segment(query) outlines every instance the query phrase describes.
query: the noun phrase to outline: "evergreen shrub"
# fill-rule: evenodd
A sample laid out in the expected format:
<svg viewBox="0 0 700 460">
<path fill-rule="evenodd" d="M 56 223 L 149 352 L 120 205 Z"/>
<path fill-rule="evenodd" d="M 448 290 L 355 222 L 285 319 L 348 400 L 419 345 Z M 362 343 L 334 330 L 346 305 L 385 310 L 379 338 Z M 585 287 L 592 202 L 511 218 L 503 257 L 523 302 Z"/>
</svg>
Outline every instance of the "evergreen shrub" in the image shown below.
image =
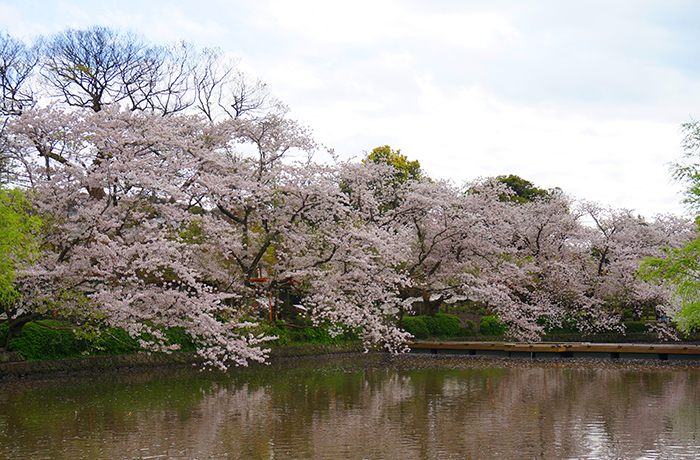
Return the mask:
<svg viewBox="0 0 700 460">
<path fill-rule="evenodd" d="M 331 337 L 331 336 L 326 328 L 319 327 L 303 328 L 301 334 L 302 340 L 307 343 L 321 344 L 326 343 L 334 343 L 337 341 L 337 337 Z"/>
<path fill-rule="evenodd" d="M 625 321 L 623 323 L 625 327 L 625 332 L 629 334 L 634 333 L 644 333 L 649 332 L 647 325 L 644 321 Z"/>
<path fill-rule="evenodd" d="M 417 339 L 426 339 L 430 336 L 430 332 L 424 320 L 424 316 L 403 316 L 403 325 L 404 329 L 411 334 Z"/>
<path fill-rule="evenodd" d="M 131 354 L 139 350 L 140 348 L 137 340 L 130 337 L 126 331 L 122 329 L 110 328 L 101 332 L 88 343 L 91 355 L 107 355 L 109 356 Z"/>
<path fill-rule="evenodd" d="M 299 328 L 295 327 L 291 327 L 283 322 L 279 323 L 265 331 L 266 335 L 276 336 L 279 338 L 270 344 L 280 346 L 303 343 L 320 344 L 336 344 L 359 341 L 359 330 L 350 329 L 341 325 L 334 328 L 335 332 L 340 328 L 340 334 L 331 334 L 332 324 L 323 324 Z"/>
<path fill-rule="evenodd" d="M 486 336 L 500 336 L 505 335 L 506 329 L 505 325 L 499 322 L 496 316 L 485 316 L 481 318 L 479 326 L 479 334 Z"/>
<path fill-rule="evenodd" d="M 430 334 L 437 337 L 447 338 L 448 337 L 457 337 L 460 333 L 460 320 L 457 316 L 441 313 L 437 313 L 434 317 L 426 316 L 422 317 L 427 327 Z"/>
<path fill-rule="evenodd" d="M 171 343 L 175 344 L 179 344 L 181 348 L 177 351 L 189 352 L 196 351 L 197 347 L 195 341 L 190 334 L 186 333 L 184 328 L 180 327 L 173 327 L 175 328 L 170 328 L 165 331 L 166 336 Z M 129 335 L 125 333 L 128 336 Z"/>
<path fill-rule="evenodd" d="M 343 332 L 334 336 L 330 332 L 332 326 L 327 324 L 302 329 L 300 335 L 301 341 L 308 343 L 321 344 L 334 344 L 358 341 L 359 337 L 357 331 L 351 330 L 343 326 L 339 326 Z"/>
<path fill-rule="evenodd" d="M 57 330 L 48 328 L 40 325 L 33 322 L 29 322 L 23 326 L 20 336 L 10 340 L 10 350 L 17 352 L 25 361 L 46 360 L 57 359 L 82 356 L 82 352 L 87 349 L 86 343 L 76 338 L 75 335 L 71 329 L 63 329 Z M 47 326 L 61 328 L 70 327 L 69 324 L 51 320 L 43 320 L 42 323 Z"/>
<path fill-rule="evenodd" d="M 269 336 L 274 336 L 279 337 L 270 344 L 272 344 L 281 346 L 288 345 L 291 341 L 292 332 L 287 330 L 283 325 L 278 325 L 276 324 L 268 329 L 265 334 Z"/>
</svg>

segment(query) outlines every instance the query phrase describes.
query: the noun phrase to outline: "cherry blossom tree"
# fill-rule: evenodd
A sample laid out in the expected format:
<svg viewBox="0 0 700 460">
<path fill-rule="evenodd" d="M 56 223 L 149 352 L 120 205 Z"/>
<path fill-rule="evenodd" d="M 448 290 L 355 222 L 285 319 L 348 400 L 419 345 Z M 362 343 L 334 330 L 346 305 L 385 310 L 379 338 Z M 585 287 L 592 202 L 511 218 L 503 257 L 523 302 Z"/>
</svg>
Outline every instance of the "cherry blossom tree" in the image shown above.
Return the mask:
<svg viewBox="0 0 700 460">
<path fill-rule="evenodd" d="M 87 320 L 126 327 L 131 334 L 142 338 L 144 348 L 168 350 L 163 327 L 183 327 L 203 345 L 211 362 L 261 360 L 265 353 L 255 345 L 267 339 L 243 335 L 239 332 L 251 326 L 245 319 L 248 282 L 254 273 L 278 270 L 271 260 L 296 238 L 288 232 L 303 219 L 321 220 L 306 213 L 309 202 L 299 204 L 281 196 L 299 197 L 302 192 L 283 190 L 293 182 L 291 170 L 279 169 L 279 161 L 292 150 L 303 151 L 309 159 L 317 146 L 304 126 L 284 116 L 287 110 L 269 94 L 261 82 L 251 82 L 218 52 L 196 52 L 187 44 L 167 48 L 152 45 L 139 36 L 96 27 L 85 30 L 69 30 L 51 37 L 43 51 L 43 78 L 54 101 L 46 108 L 13 112 L 3 133 L 2 153 L 14 163 L 13 183 L 31 190 L 36 211 L 47 219 L 42 244 L 45 256 L 39 264 L 24 273 L 21 311 L 28 317 L 58 315 L 84 324 Z M 212 260 L 232 238 L 244 243 L 242 252 Z M 230 260 L 238 260 L 237 284 L 220 277 Z M 227 235 L 205 248 L 197 234 L 213 237 Z M 178 114 L 189 107 L 208 118 Z M 203 110 L 215 96 L 218 112 Z M 240 211 L 246 216 L 241 223 L 233 214 Z M 322 197 L 334 196 L 325 189 Z M 225 230 L 209 231 L 217 225 Z M 311 183 L 315 178 L 298 178 Z M 241 195 L 250 198 L 243 205 Z"/>
<path fill-rule="evenodd" d="M 660 215 L 650 222 L 640 216 L 636 216 L 629 210 L 617 210 L 600 206 L 592 203 L 583 203 L 581 209 L 594 223 L 594 232 L 590 235 L 592 257 L 594 262 L 591 288 L 597 297 L 601 298 L 613 312 L 626 308 L 636 310 L 640 317 L 644 310 L 647 314 L 658 305 L 668 305 L 670 300 L 668 291 L 641 278 L 637 274 L 641 262 L 647 257 L 658 257 L 666 249 L 677 249 L 694 237 L 695 233 L 687 221 L 677 216 Z"/>
<path fill-rule="evenodd" d="M 35 207 L 47 224 L 42 247 L 46 256 L 26 275 L 25 283 L 53 287 L 42 295 L 25 297 L 25 309 L 49 314 L 51 309 L 61 309 L 60 315 L 81 322 L 96 320 L 111 326 L 124 327 L 132 336 L 140 337 L 142 346 L 155 350 L 168 350 L 170 346 L 164 339 L 163 327 L 182 327 L 202 344 L 201 352 L 214 364 L 228 359 L 238 363 L 264 359 L 264 351 L 257 346 L 264 338 L 240 334 L 244 322 L 219 320 L 227 308 L 223 302 L 230 296 L 205 284 L 191 262 L 192 250 L 178 233 L 190 218 L 191 197 L 185 193 L 206 152 L 214 146 L 211 126 L 191 117 L 170 117 L 122 112 L 114 108 L 105 108 L 99 112 L 82 114 L 49 108 L 25 113 L 12 122 L 16 157 L 24 166 L 24 183 L 30 185 L 35 197 Z M 70 293 L 73 301 L 54 302 L 50 299 L 66 298 L 62 293 Z"/>
<path fill-rule="evenodd" d="M 389 254 L 387 239 L 365 224 L 340 188 L 343 167 L 324 166 L 311 163 L 297 164 L 275 163 L 261 170 L 256 163 L 225 155 L 208 159 L 206 167 L 200 171 L 193 189 L 205 199 L 201 202 L 213 210 L 197 217 L 197 233 L 200 237 L 199 252 L 202 273 L 218 288 L 236 294 L 239 306 L 250 305 L 253 299 L 260 297 L 261 290 L 274 291 L 293 281 L 316 322 L 326 322 L 354 329 L 361 327 L 366 344 L 386 344 L 391 350 L 401 347 L 407 336 L 393 326 L 393 300 L 386 302 L 391 296 L 391 284 L 385 275 L 392 275 L 380 254 Z M 302 148 L 307 144 L 303 142 L 298 145 Z"/>
<path fill-rule="evenodd" d="M 352 226 L 358 221 L 340 188 L 336 168 L 309 164 L 296 165 L 270 161 L 261 169 L 260 162 L 230 154 L 232 146 L 250 139 L 239 135 L 237 119 L 216 124 L 194 117 L 130 112 L 107 106 L 98 112 L 75 112 L 52 107 L 24 112 L 11 123 L 14 157 L 22 165 L 21 182 L 33 190 L 35 208 L 47 224 L 42 243 L 45 255 L 22 279 L 28 293 L 23 298 L 23 311 L 47 315 L 56 314 L 82 324 L 89 320 L 124 328 L 146 348 L 165 352 L 172 349 L 163 332 L 166 327 L 183 327 L 201 346 L 200 352 L 213 364 L 223 365 L 228 359 L 242 365 L 250 359 L 263 360 L 266 352 L 258 346 L 270 337 L 249 335 L 250 301 L 261 294 L 250 279 L 260 277 L 269 279 L 268 289 L 291 278 L 308 287 L 309 305 L 317 306 L 317 318 L 363 329 L 367 343 L 387 343 L 394 350 L 407 336 L 396 329 L 375 301 L 370 301 L 370 311 L 358 315 L 359 299 L 386 298 L 386 292 L 349 286 L 358 279 L 336 277 L 339 265 L 359 264 L 366 279 L 371 272 L 363 261 L 373 256 L 366 228 Z M 291 131 L 288 140 L 269 144 L 273 155 L 280 149 L 308 149 L 312 142 Z M 343 281 L 335 292 L 313 289 L 319 279 Z M 336 303 L 340 292 L 347 300 Z"/>
<path fill-rule="evenodd" d="M 572 320 L 584 331 L 608 329 L 618 321 L 620 308 L 668 301 L 668 292 L 635 276 L 641 259 L 660 255 L 663 247 L 677 248 L 695 235 L 683 220 L 668 215 L 648 222 L 624 210 L 614 210 L 587 203 L 577 207 L 561 193 L 544 192 L 516 176 L 481 179 L 460 185 L 425 177 L 417 163 L 386 146 L 374 150 L 364 161 L 319 165 L 311 160 L 319 148 L 309 129 L 293 119 L 260 81 L 247 79 L 219 50 L 195 51 L 191 46 L 157 47 L 136 36 L 101 28 L 65 31 L 50 38 L 45 49 L 43 75 L 54 98 L 42 108 L 17 102 L 32 65 L 8 86 L 1 154 L 10 159 L 13 185 L 27 189 L 33 212 L 43 220 L 38 261 L 18 272 L 16 304 L 6 312 L 8 322 L 54 315 L 81 325 L 92 324 L 122 327 L 147 350 L 173 351 L 163 331 L 182 327 L 199 345 L 199 351 L 212 366 L 265 360 L 268 337 L 255 332 L 256 300 L 293 285 L 317 323 L 331 324 L 336 333 L 348 328 L 359 331 L 366 345 L 401 351 L 409 335 L 395 325 L 405 312 L 435 314 L 444 301 L 460 299 L 481 303 L 507 325 L 513 338 L 537 340 L 547 328 Z M 514 184 L 534 192 L 514 200 Z M 582 215 L 595 224 L 584 226 Z"/>
<path fill-rule="evenodd" d="M 588 285 L 590 266 L 587 233 L 576 213 L 572 212 L 572 202 L 562 194 L 554 194 L 511 206 L 514 232 L 513 239 L 514 253 L 508 260 L 512 276 L 507 282 L 510 287 L 510 298 L 516 308 L 511 307 L 509 315 L 515 317 L 511 322 L 516 326 L 515 330 L 524 335 L 541 334 L 549 327 L 559 327 L 565 322 L 573 323 L 582 331 L 593 331 L 606 328 L 618 320 L 604 312 L 600 299 L 590 295 Z"/>
</svg>

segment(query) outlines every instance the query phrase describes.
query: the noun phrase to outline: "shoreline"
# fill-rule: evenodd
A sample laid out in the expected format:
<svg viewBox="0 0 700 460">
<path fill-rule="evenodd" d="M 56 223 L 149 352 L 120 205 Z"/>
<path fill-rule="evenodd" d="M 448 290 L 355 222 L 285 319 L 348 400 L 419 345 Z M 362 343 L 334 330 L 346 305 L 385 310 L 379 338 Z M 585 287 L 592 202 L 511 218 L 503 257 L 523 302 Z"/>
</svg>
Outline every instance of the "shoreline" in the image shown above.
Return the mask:
<svg viewBox="0 0 700 460">
<path fill-rule="evenodd" d="M 5 380 L 62 376 L 84 373 L 117 372 L 141 371 L 147 369 L 170 367 L 184 367 L 200 364 L 205 360 L 194 352 L 176 352 L 171 354 L 141 353 L 125 355 L 80 357 L 54 360 L 0 362 L 0 383 Z M 361 342 L 342 344 L 310 344 L 270 348 L 268 363 L 308 357 L 358 353 L 365 352 Z M 237 368 L 247 369 L 256 366 L 264 366 L 265 364 L 250 361 L 249 366 L 231 366 L 229 370 Z"/>
<path fill-rule="evenodd" d="M 194 352 L 178 352 L 169 354 L 152 354 L 142 353 L 126 355 L 68 358 L 56 360 L 0 362 L 0 383 L 77 376 L 116 373 L 134 373 L 181 368 L 191 368 L 203 362 L 202 358 Z M 497 354 L 479 354 L 475 356 L 468 354 L 439 353 L 421 352 L 416 349 L 419 341 L 410 344 L 413 352 L 392 356 L 381 350 L 373 350 L 368 354 L 385 357 L 392 360 L 410 358 L 417 361 L 437 359 L 443 359 L 457 361 L 463 360 L 474 363 L 492 361 L 500 366 L 530 366 L 534 365 L 575 366 L 587 365 L 611 367 L 649 366 L 669 368 L 700 367 L 700 359 L 661 361 L 657 358 L 637 356 L 633 358 L 624 356 L 614 357 L 573 355 L 569 356 L 562 355 L 556 356 L 539 353 L 528 356 L 513 353 Z M 318 359 L 332 359 L 336 355 L 340 355 L 344 358 L 354 356 L 368 356 L 361 342 L 340 344 L 306 344 L 271 348 L 267 363 L 250 362 L 248 366 L 231 366 L 225 373 L 233 373 L 263 369 L 270 365 Z M 440 344 L 452 349 L 448 341 Z M 500 344 L 511 348 L 514 344 Z M 223 372 L 213 368 L 212 372 Z"/>
</svg>

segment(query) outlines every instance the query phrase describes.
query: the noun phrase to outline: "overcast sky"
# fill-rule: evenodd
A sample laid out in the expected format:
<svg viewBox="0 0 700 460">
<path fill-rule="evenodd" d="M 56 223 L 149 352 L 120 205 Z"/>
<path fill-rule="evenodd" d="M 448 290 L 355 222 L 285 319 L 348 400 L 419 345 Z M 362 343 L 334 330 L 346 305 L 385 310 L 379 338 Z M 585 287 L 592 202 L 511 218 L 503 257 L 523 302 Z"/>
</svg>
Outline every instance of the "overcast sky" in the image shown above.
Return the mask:
<svg viewBox="0 0 700 460">
<path fill-rule="evenodd" d="M 543 188 L 559 187 L 573 197 L 631 209 L 648 217 L 658 213 L 683 213 L 679 184 L 670 181 L 668 163 L 680 158 L 681 124 L 700 117 L 700 2 L 693 0 L 479 1 L 303 0 L 72 0 L 0 0 L 0 28 L 23 40 L 67 29 L 100 25 L 139 32 L 158 44 L 184 39 L 199 47 L 218 47 L 238 58 L 241 67 L 266 82 L 274 94 L 292 108 L 291 116 L 312 128 L 318 141 L 334 149 L 342 159 L 359 157 L 385 143 L 418 161 L 431 177 L 461 181 L 503 174 L 516 174 Z"/>
</svg>

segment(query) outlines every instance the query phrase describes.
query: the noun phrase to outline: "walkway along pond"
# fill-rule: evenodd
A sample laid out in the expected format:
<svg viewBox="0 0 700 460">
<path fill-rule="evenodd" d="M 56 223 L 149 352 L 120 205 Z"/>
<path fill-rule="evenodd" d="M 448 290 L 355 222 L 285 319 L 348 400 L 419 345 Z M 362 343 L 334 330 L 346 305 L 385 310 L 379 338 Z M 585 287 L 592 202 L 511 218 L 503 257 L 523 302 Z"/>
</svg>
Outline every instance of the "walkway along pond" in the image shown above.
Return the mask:
<svg viewBox="0 0 700 460">
<path fill-rule="evenodd" d="M 421 353 L 455 355 L 491 355 L 512 357 L 543 358 L 553 357 L 574 358 L 594 357 L 599 358 L 631 358 L 670 360 L 700 360 L 700 345 L 667 343 L 657 344 L 575 343 L 558 343 L 548 342 L 526 343 L 492 342 L 421 341 L 409 343 L 412 353 Z"/>
</svg>

